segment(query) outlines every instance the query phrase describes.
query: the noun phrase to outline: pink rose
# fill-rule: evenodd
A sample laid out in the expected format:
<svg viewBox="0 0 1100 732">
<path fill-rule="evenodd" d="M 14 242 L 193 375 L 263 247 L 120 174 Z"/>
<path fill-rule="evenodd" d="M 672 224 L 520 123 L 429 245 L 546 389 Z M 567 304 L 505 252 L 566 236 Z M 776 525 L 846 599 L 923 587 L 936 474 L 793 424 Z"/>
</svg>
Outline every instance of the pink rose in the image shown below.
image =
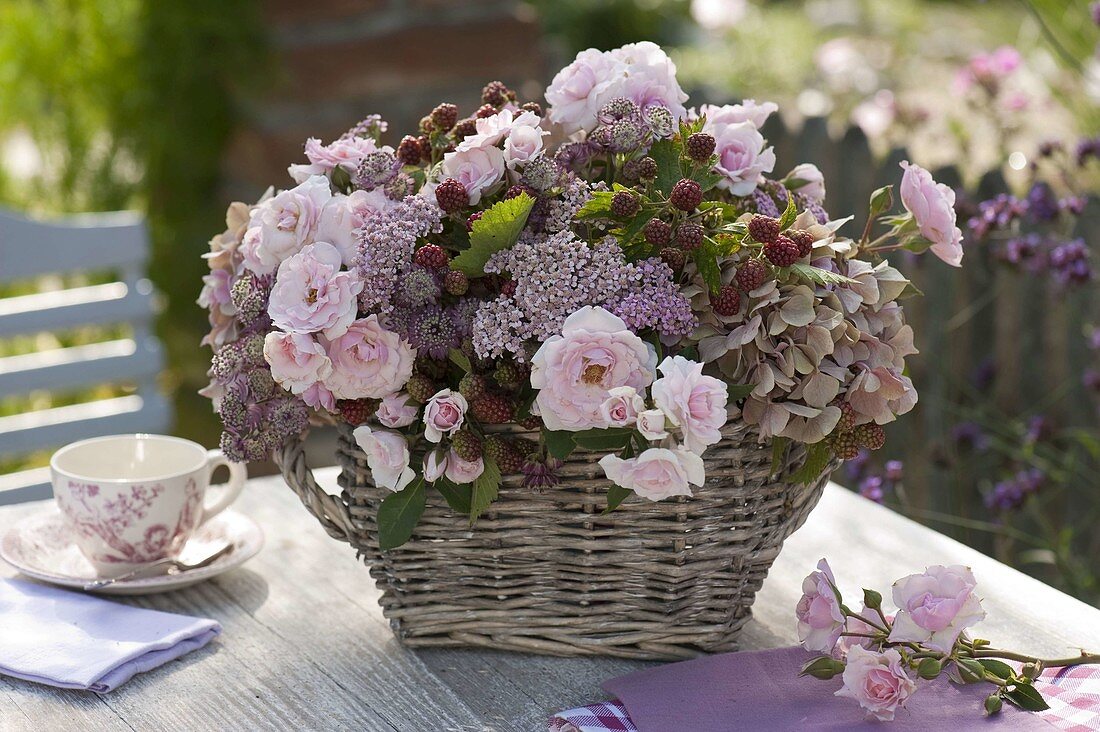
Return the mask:
<svg viewBox="0 0 1100 732">
<path fill-rule="evenodd" d="M 633 387 L 627 386 L 613 388 L 608 391 L 609 397 L 600 405 L 600 413 L 608 427 L 620 427 L 632 426 L 636 421 L 639 412 L 644 409 L 644 400 Z"/>
<path fill-rule="evenodd" d="M 464 396 L 458 392 L 445 388 L 434 394 L 426 405 L 423 419 L 425 426 L 425 437 L 429 442 L 439 443 L 445 435 L 451 435 L 460 429 L 464 422 L 464 416 L 468 408 L 468 403 Z"/>
<path fill-rule="evenodd" d="M 471 483 L 479 477 L 484 471 L 484 460 L 480 457 L 473 461 L 464 460 L 452 449 L 447 456 L 446 461 L 445 474 L 448 480 L 456 484 L 464 484 Z"/>
<path fill-rule="evenodd" d="M 758 129 L 763 126 L 769 116 L 778 111 L 778 105 L 772 102 L 759 103 L 751 99 L 746 99 L 741 104 L 725 105 L 717 105 L 705 104 L 699 108 L 698 115 L 707 119 L 703 130 L 715 127 L 748 122 Z"/>
<path fill-rule="evenodd" d="M 353 438 L 366 455 L 368 466 L 371 471 L 372 479 L 376 486 L 386 488 L 394 492 L 399 492 L 415 479 L 415 473 L 409 466 L 410 455 L 406 439 L 398 433 L 381 430 L 372 430 L 368 425 L 363 425 L 353 430 Z"/>
<path fill-rule="evenodd" d="M 551 121 L 562 126 L 566 133 L 571 134 L 580 131 L 588 132 L 596 127 L 598 111 L 617 94 L 626 71 L 624 63 L 609 54 L 592 48 L 578 53 L 574 61 L 557 73 L 544 94 L 549 105 L 548 116 Z"/>
<path fill-rule="evenodd" d="M 904 706 L 917 686 L 904 670 L 900 653 L 895 649 L 889 649 L 882 653 L 867 650 L 859 646 L 854 646 L 849 651 L 843 676 L 843 687 L 834 695 L 854 699 L 872 716 L 880 721 L 893 721 L 897 709 Z"/>
<path fill-rule="evenodd" d="M 549 430 L 575 430 L 606 426 L 599 409 L 609 395 L 609 390 L 621 386 L 630 386 L 640 391 L 652 383 L 656 361 L 656 351 L 627 328 L 624 320 L 599 307 L 586 306 L 569 316 L 563 325 L 562 335 L 551 337 L 542 344 L 532 359 L 531 385 L 539 391 L 534 405 Z"/>
<path fill-rule="evenodd" d="M 701 455 L 707 447 L 721 440 L 721 428 L 726 424 L 727 386 L 722 380 L 702 374 L 703 364 L 691 361 L 679 356 L 666 358 L 657 369 L 663 374 L 652 386 L 652 394 L 656 406 L 662 410 L 672 424 L 681 429 L 685 446 L 690 450 Z"/>
<path fill-rule="evenodd" d="M 686 112 L 683 103 L 689 98 L 680 86 L 676 77 L 676 66 L 660 46 L 648 40 L 625 45 L 608 53 L 624 65 L 626 72 L 615 95 L 625 97 L 637 103 L 642 110 L 654 106 L 662 106 L 668 108 L 675 119 L 682 119 Z"/>
<path fill-rule="evenodd" d="M 894 583 L 891 596 L 899 609 L 888 640 L 895 642 L 918 642 L 945 653 L 950 653 L 961 631 L 984 619 L 986 614 L 977 595 L 972 592 L 977 584 L 970 568 L 958 565 L 945 567 L 937 565 L 927 568 L 924 573 L 907 576 Z"/>
<path fill-rule="evenodd" d="M 811 163 L 804 163 L 798 165 L 789 172 L 785 179 L 791 181 L 790 187 L 805 196 L 811 201 L 820 204 L 824 202 L 826 195 L 824 176 L 818 167 Z M 794 182 L 802 182 L 796 186 Z"/>
<path fill-rule="evenodd" d="M 306 245 L 313 241 L 322 209 L 331 197 L 330 181 L 320 176 L 312 176 L 295 188 L 282 192 L 260 203 L 253 209 L 248 228 L 241 246 L 245 267 L 258 274 L 270 274 L 285 260 L 298 252 Z"/>
<path fill-rule="evenodd" d="M 548 130 L 541 129 L 538 125 L 539 118 L 532 115 L 535 120 L 535 125 L 514 125 L 510 131 L 504 145 L 504 157 L 506 166 L 513 171 L 518 166 L 525 165 L 543 154 L 544 147 L 543 136 L 550 134 Z"/>
<path fill-rule="evenodd" d="M 505 162 L 503 153 L 499 148 L 487 146 L 449 152 L 445 154 L 441 170 L 440 179 L 453 178 L 463 185 L 469 196 L 470 205 L 478 204 L 484 192 L 502 180 L 505 172 Z"/>
<path fill-rule="evenodd" d="M 717 125 L 709 125 L 709 119 L 703 130 L 715 136 L 718 160 L 714 170 L 724 177 L 717 186 L 726 190 L 735 196 L 745 196 L 751 194 L 758 184 L 763 174 L 772 171 L 776 161 L 774 149 L 766 146 L 764 138 L 751 122 Z"/>
<path fill-rule="evenodd" d="M 805 578 L 802 585 L 803 594 L 796 606 L 796 614 L 798 621 L 798 634 L 801 643 L 806 650 L 830 654 L 845 628 L 845 616 L 841 608 L 839 594 L 832 571 L 825 559 L 820 559 L 816 570 Z"/>
<path fill-rule="evenodd" d="M 419 410 L 418 406 L 410 400 L 408 393 L 404 392 L 390 394 L 383 398 L 376 413 L 376 417 L 381 424 L 390 428 L 401 428 L 409 425 L 416 421 Z"/>
<path fill-rule="evenodd" d="M 271 332 L 266 335 L 264 342 L 264 356 L 271 369 L 272 377 L 278 384 L 292 393 L 300 396 L 322 383 L 332 373 L 332 364 L 323 346 L 310 335 L 278 332 Z M 314 388 L 312 396 L 323 400 L 323 395 Z"/>
<path fill-rule="evenodd" d="M 354 321 L 342 336 L 328 344 L 328 352 L 333 365 L 332 373 L 325 384 L 341 399 L 382 398 L 402 389 L 411 375 L 416 351 L 397 334 L 383 328 L 375 314 L 366 318 Z"/>
<path fill-rule="evenodd" d="M 636 427 L 645 439 L 652 441 L 664 439 L 669 436 L 666 426 L 667 419 L 665 413 L 659 409 L 649 409 L 639 412 L 637 416 Z"/>
<path fill-rule="evenodd" d="M 424 457 L 423 466 L 423 474 L 426 481 L 432 483 L 444 476 L 448 466 L 448 453 L 440 449 L 429 451 Z"/>
<path fill-rule="evenodd" d="M 355 173 L 359 164 L 366 155 L 378 151 L 393 152 L 392 148 L 387 146 L 379 147 L 372 137 L 349 137 L 338 139 L 326 146 L 315 138 L 308 138 L 305 144 L 305 153 L 310 165 L 296 164 L 289 166 L 288 171 L 292 178 L 299 183 L 314 175 L 329 176 L 335 168 L 340 167 L 350 175 Z"/>
<path fill-rule="evenodd" d="M 903 205 L 913 216 L 921 235 L 932 243 L 931 252 L 951 266 L 960 266 L 963 255 L 961 230 L 956 226 L 955 193 L 949 186 L 935 182 L 928 171 L 907 161 L 901 161 L 904 171 L 900 187 L 900 195 Z"/>
<path fill-rule="evenodd" d="M 343 335 L 357 314 L 357 298 L 364 284 L 350 272 L 341 272 L 342 257 L 335 247 L 326 242 L 315 242 L 281 263 L 269 298 L 268 312 L 275 326 L 287 332 L 300 333 L 322 332 L 330 340 Z"/>
<path fill-rule="evenodd" d="M 649 448 L 634 458 L 625 460 L 614 454 L 605 455 L 599 462 L 607 478 L 616 484 L 652 501 L 657 501 L 674 496 L 692 496 L 690 485 L 702 486 L 705 479 L 704 464 L 700 457 L 678 445 L 675 449 L 661 448 Z"/>
<path fill-rule="evenodd" d="M 869 650 L 875 642 L 873 638 L 858 637 L 842 635 L 836 647 L 842 656 L 848 652 L 852 646 L 860 646 Z M 878 628 L 873 627 L 859 618 L 852 616 L 848 616 L 844 632 L 862 635 L 873 635 L 880 632 Z M 878 621 L 878 616 L 875 610 L 871 609 L 864 605 L 858 616 Z"/>
<path fill-rule="evenodd" d="M 379 187 L 371 191 L 357 190 L 348 195 L 336 194 L 325 205 L 321 212 L 316 235 L 317 240 L 331 243 L 340 252 L 343 264 L 350 269 L 358 252 L 358 243 L 356 232 L 363 224 L 365 219 L 370 215 L 383 212 L 395 206 L 397 202 L 390 200 Z"/>
</svg>

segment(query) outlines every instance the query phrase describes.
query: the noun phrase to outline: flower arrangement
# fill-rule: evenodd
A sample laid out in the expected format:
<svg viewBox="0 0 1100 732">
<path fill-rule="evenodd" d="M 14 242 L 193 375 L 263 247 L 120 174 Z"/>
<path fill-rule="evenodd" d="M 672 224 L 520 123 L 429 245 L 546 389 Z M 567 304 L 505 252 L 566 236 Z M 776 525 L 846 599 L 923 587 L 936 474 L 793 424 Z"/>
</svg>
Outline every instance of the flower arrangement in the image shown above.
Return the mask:
<svg viewBox="0 0 1100 732">
<path fill-rule="evenodd" d="M 917 352 L 899 300 L 916 290 L 882 255 L 898 248 L 932 252 L 954 266 L 963 256 L 951 192 L 918 166 L 906 164 L 899 191 L 905 212 L 891 216 L 892 187 L 875 191 L 866 228 L 858 239 L 845 238 L 825 210 L 825 183 L 814 165 L 800 165 L 782 178 L 771 177 L 777 159 L 759 129 L 776 105 L 756 102 L 688 108 L 671 60 L 654 43 L 642 42 L 608 52 L 585 51 L 558 73 L 544 95 L 549 107 L 523 101 L 500 81 L 487 84 L 475 114 L 461 118 L 454 104 L 440 104 L 394 147 L 381 142 L 387 124 L 373 115 L 328 145 L 312 138 L 304 145 L 308 163 L 289 166 L 295 187 L 267 193 L 256 205 L 231 205 L 225 232 L 213 239 L 201 302 L 209 311 L 213 356 L 207 390 L 224 424 L 221 447 L 234 460 L 261 460 L 314 419 L 340 420 L 354 427 L 376 485 L 391 490 L 379 520 L 383 549 L 407 541 L 430 486 L 474 519 L 494 500 L 502 475 L 521 474 L 532 489 L 556 483 L 558 462 L 577 448 L 600 451 L 612 510 L 632 492 L 651 500 L 689 495 L 707 479 L 703 456 L 728 420 L 742 420 L 779 451 L 792 441 L 809 447 L 796 481 L 813 481 L 831 461 L 883 445 L 883 425 L 912 408 L 918 396 L 905 372 L 905 357 Z M 552 147 L 548 138 L 555 129 L 569 137 Z"/>
<path fill-rule="evenodd" d="M 866 711 L 869 718 L 890 722 L 917 689 L 920 680 L 932 680 L 944 674 L 956 684 L 988 682 L 996 688 L 984 699 L 984 712 L 997 715 L 1005 702 L 1031 712 L 1049 708 L 1033 682 L 1045 668 L 1100 663 L 1100 654 L 1085 653 L 1062 659 L 1043 659 L 992 647 L 987 640 L 969 637 L 966 630 L 986 617 L 971 569 L 963 566 L 935 566 L 893 582 L 891 597 L 898 610 L 890 616 L 883 611 L 883 594 L 864 588 L 862 609 L 857 613 L 846 606 L 829 564 L 824 558 L 802 584 L 803 594 L 796 607 L 800 643 L 809 651 L 820 654 L 805 664 L 802 673 L 822 680 L 842 676 L 843 686 L 835 695 L 853 699 Z"/>
</svg>

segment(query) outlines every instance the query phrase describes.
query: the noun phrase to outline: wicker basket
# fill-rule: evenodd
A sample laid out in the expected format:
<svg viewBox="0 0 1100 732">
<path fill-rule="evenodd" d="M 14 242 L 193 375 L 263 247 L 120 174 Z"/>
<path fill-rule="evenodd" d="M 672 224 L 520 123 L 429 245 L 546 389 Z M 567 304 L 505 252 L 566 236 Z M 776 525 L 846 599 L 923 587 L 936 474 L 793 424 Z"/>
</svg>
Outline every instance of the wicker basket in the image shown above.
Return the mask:
<svg viewBox="0 0 1100 732">
<path fill-rule="evenodd" d="M 631 498 L 611 514 L 604 515 L 608 483 L 596 463 L 601 454 L 578 451 L 563 465 L 560 485 L 539 492 L 523 488 L 519 476 L 506 476 L 497 500 L 471 529 L 467 517 L 455 514 L 438 493 L 429 490 L 428 503 L 411 541 L 396 550 L 379 551 L 376 518 L 380 502 L 388 492 L 373 486 L 365 459 L 346 426 L 340 428 L 341 497 L 331 496 L 318 486 L 306 464 L 301 442 L 287 445 L 277 457 L 287 482 L 331 536 L 350 543 L 365 560 L 382 592 L 380 603 L 397 636 L 409 646 L 482 646 L 557 655 L 604 655 L 644 659 L 675 659 L 735 649 L 738 631 L 750 619 L 752 602 L 786 538 L 803 523 L 820 498 L 834 463 L 808 486 L 784 482 L 806 459 L 802 446 L 789 447 L 777 475 L 770 475 L 772 453 L 743 422 L 734 419 L 724 430 L 724 440 L 706 451 L 707 483 L 692 496 L 655 503 Z"/>
</svg>

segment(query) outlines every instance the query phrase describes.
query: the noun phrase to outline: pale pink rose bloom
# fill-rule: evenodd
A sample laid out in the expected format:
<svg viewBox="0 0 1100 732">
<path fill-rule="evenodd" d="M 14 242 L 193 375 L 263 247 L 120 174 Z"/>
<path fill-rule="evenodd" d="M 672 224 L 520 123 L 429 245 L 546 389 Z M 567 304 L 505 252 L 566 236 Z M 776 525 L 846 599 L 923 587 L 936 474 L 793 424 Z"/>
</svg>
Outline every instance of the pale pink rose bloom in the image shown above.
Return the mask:
<svg viewBox="0 0 1100 732">
<path fill-rule="evenodd" d="M 626 74 L 614 96 L 623 96 L 637 103 L 643 110 L 652 106 L 663 106 L 668 108 L 675 119 L 682 119 L 686 113 L 684 105 L 688 98 L 680 86 L 676 77 L 676 66 L 660 46 L 648 40 L 623 46 L 608 53 L 625 66 Z"/>
<path fill-rule="evenodd" d="M 878 424 L 885 424 L 894 420 L 896 416 L 910 411 L 917 401 L 917 393 L 910 379 L 894 367 L 879 366 L 874 368 L 863 368 L 847 386 L 847 398 L 856 412 L 864 418 L 858 421 L 873 421 Z"/>
<path fill-rule="evenodd" d="M 843 675 L 843 687 L 834 695 L 855 699 L 871 716 L 880 721 L 890 721 L 894 719 L 897 709 L 903 707 L 916 688 L 915 682 L 904 670 L 900 653 L 895 649 L 889 649 L 882 653 L 867 650 L 859 646 L 854 646 L 849 650 Z"/>
<path fill-rule="evenodd" d="M 518 114 L 511 109 L 506 108 L 493 115 L 475 120 L 475 134 L 466 137 L 457 145 L 456 150 L 462 151 L 476 148 L 500 146 L 515 129 L 522 128 L 531 128 L 536 129 L 540 126 L 541 118 L 531 111 L 523 111 Z"/>
<path fill-rule="evenodd" d="M 817 570 L 808 575 L 802 582 L 802 596 L 796 605 L 797 629 L 800 642 L 806 650 L 828 654 L 832 652 L 845 628 L 845 616 L 841 608 L 834 576 L 828 562 L 823 558 L 818 563 Z"/>
<path fill-rule="evenodd" d="M 428 482 L 434 482 L 444 476 L 448 466 L 448 453 L 438 449 L 429 452 L 424 456 L 423 465 L 423 471 L 424 479 Z"/>
<path fill-rule="evenodd" d="M 305 247 L 297 254 L 283 261 L 279 268 L 269 300 L 268 313 L 276 327 L 288 332 L 301 333 L 321 332 L 330 340 L 343 335 L 355 318 L 357 311 L 357 298 L 363 287 L 362 281 L 349 272 L 341 271 L 342 257 L 334 246 L 326 242 L 316 242 Z"/>
<path fill-rule="evenodd" d="M 323 346 L 315 340 L 312 335 L 287 333 L 275 331 L 267 333 L 264 342 L 264 357 L 271 369 L 272 377 L 280 386 L 298 396 L 327 379 L 332 371 L 332 364 Z"/>
<path fill-rule="evenodd" d="M 532 359 L 531 385 L 539 392 L 534 406 L 548 429 L 574 431 L 606 426 L 599 409 L 609 395 L 609 390 L 621 386 L 629 386 L 640 391 L 652 383 L 657 359 L 655 349 L 629 330 L 622 319 L 599 307 L 585 306 L 569 316 L 563 325 L 562 335 L 551 337 L 542 344 Z"/>
<path fill-rule="evenodd" d="M 453 434 L 461 428 L 464 423 L 465 414 L 468 409 L 468 402 L 461 393 L 445 388 L 433 395 L 426 405 L 423 418 L 425 426 L 425 437 L 429 442 L 437 443 L 441 441 L 444 436 Z"/>
<path fill-rule="evenodd" d="M 644 399 L 633 387 L 627 386 L 613 388 L 608 391 L 609 397 L 600 405 L 600 413 L 608 427 L 623 427 L 635 424 L 639 412 L 645 409 Z"/>
<path fill-rule="evenodd" d="M 661 410 L 656 408 L 641 411 L 637 414 L 636 426 L 638 430 L 645 439 L 652 441 L 664 439 L 670 435 L 665 426 L 667 419 L 665 413 Z"/>
<path fill-rule="evenodd" d="M 557 73 L 544 94 L 549 105 L 548 116 L 551 121 L 562 126 L 568 135 L 581 131 L 589 132 L 597 126 L 597 116 L 600 109 L 617 94 L 626 73 L 625 65 L 610 54 L 593 49 L 588 49 L 578 53 L 574 61 Z"/>
<path fill-rule="evenodd" d="M 933 180 L 929 171 L 903 160 L 900 164 L 904 171 L 899 191 L 903 205 L 913 216 L 921 235 L 932 243 L 931 250 L 937 257 L 952 266 L 960 267 L 963 254 L 961 230 L 956 226 L 955 193 L 951 188 Z"/>
<path fill-rule="evenodd" d="M 318 138 L 308 138 L 305 144 L 305 154 L 310 164 L 294 164 L 288 167 L 288 172 L 295 181 L 299 183 L 315 175 L 329 176 L 335 168 L 340 167 L 350 175 L 355 173 L 359 164 L 366 155 L 377 151 L 394 152 L 390 146 L 379 147 L 372 138 L 352 137 L 338 139 L 324 146 Z"/>
<path fill-rule="evenodd" d="M 451 178 L 455 179 L 465 187 L 471 205 L 477 204 L 484 192 L 502 180 L 506 169 L 503 152 L 497 147 L 479 147 L 463 150 L 458 150 L 446 153 L 441 169 L 440 180 Z"/>
<path fill-rule="evenodd" d="M 464 460 L 452 449 L 447 456 L 446 461 L 445 474 L 448 479 L 454 483 L 459 484 L 473 483 L 484 471 L 484 460 L 480 457 L 473 461 Z"/>
<path fill-rule="evenodd" d="M 507 167 L 512 171 L 518 166 L 524 165 L 541 156 L 544 150 L 543 136 L 550 134 L 548 130 L 544 130 L 536 126 L 516 125 L 510 131 L 504 145 L 504 157 Z"/>
<path fill-rule="evenodd" d="M 735 196 L 745 196 L 751 194 L 761 180 L 763 174 L 773 171 L 776 159 L 774 149 L 770 147 L 765 147 L 765 139 L 750 121 L 732 124 L 715 126 L 708 129 L 706 125 L 703 129 L 715 137 L 718 160 L 714 170 L 724 177 L 717 185 Z"/>
<path fill-rule="evenodd" d="M 376 417 L 381 424 L 393 429 L 405 427 L 415 422 L 419 412 L 418 406 L 411 401 L 407 392 L 396 392 L 383 398 L 376 413 Z"/>
<path fill-rule="evenodd" d="M 385 329 L 378 320 L 377 316 L 372 314 L 366 318 L 354 321 L 345 334 L 328 344 L 328 352 L 333 364 L 333 371 L 325 383 L 339 399 L 383 398 L 403 388 L 411 375 L 416 351 L 397 334 Z"/>
<path fill-rule="evenodd" d="M 962 631 L 985 618 L 980 599 L 974 592 L 976 581 L 970 569 L 962 565 L 943 566 L 937 565 L 926 568 L 925 573 L 910 575 L 895 582 L 892 589 L 892 598 L 899 609 L 888 640 L 899 642 L 918 642 L 948 654 Z"/>
<path fill-rule="evenodd" d="M 836 648 L 842 658 L 852 646 L 860 646 L 866 649 L 870 649 L 874 643 L 874 639 L 861 637 L 841 636 Z M 854 633 L 862 635 L 872 635 L 881 631 L 876 628 L 857 618 L 849 616 L 846 622 L 845 633 Z M 859 615 L 864 618 L 870 619 L 881 624 L 878 614 L 875 610 L 868 608 L 864 605 Z"/>
<path fill-rule="evenodd" d="M 372 479 L 376 486 L 386 488 L 394 492 L 399 492 L 414 480 L 416 474 L 409 465 L 410 455 L 406 439 L 398 433 L 381 430 L 372 430 L 368 425 L 363 425 L 353 430 L 353 438 L 366 455 L 368 466 L 371 471 Z"/>
<path fill-rule="evenodd" d="M 651 391 L 655 404 L 682 433 L 685 446 L 690 450 L 701 455 L 707 447 L 721 440 L 721 430 L 727 419 L 728 388 L 724 381 L 702 373 L 703 364 L 691 361 L 680 356 L 666 358 L 658 368 L 663 376 L 654 382 Z"/>
<path fill-rule="evenodd" d="M 748 122 L 758 129 L 763 126 L 769 116 L 778 111 L 778 104 L 771 102 L 758 103 L 750 98 L 739 104 L 716 105 L 708 104 L 701 105 L 696 116 L 707 118 L 704 128 L 707 132 L 716 127 Z"/>
<path fill-rule="evenodd" d="M 599 462 L 607 478 L 616 484 L 652 501 L 657 501 L 674 496 L 692 496 L 691 485 L 702 486 L 705 480 L 704 464 L 700 456 L 677 445 L 676 449 L 660 448 L 649 448 L 634 458 L 625 460 L 614 454 L 605 455 Z"/>
<path fill-rule="evenodd" d="M 269 274 L 275 271 L 281 262 L 297 253 L 314 239 L 322 210 L 332 195 L 328 179 L 321 176 L 314 176 L 307 179 L 295 188 L 281 192 L 257 205 L 252 212 L 248 228 L 241 246 L 245 267 L 258 274 Z"/>
<path fill-rule="evenodd" d="M 802 194 L 812 201 L 821 204 L 825 201 L 826 193 L 825 183 L 823 174 L 817 166 L 811 163 L 803 163 L 798 165 L 789 172 L 785 178 L 800 181 L 804 183 L 794 190 Z"/>
<path fill-rule="evenodd" d="M 315 409 L 322 409 L 331 412 L 336 412 L 336 398 L 328 388 L 322 383 L 318 382 L 303 391 L 300 397 L 306 405 Z"/>
<path fill-rule="evenodd" d="M 380 187 L 370 191 L 357 190 L 348 195 L 336 194 L 326 204 L 322 210 L 316 234 L 316 240 L 331 243 L 340 252 L 343 264 L 350 269 L 358 252 L 358 241 L 355 233 L 362 225 L 367 216 L 388 210 L 398 204 L 386 196 Z"/>
</svg>

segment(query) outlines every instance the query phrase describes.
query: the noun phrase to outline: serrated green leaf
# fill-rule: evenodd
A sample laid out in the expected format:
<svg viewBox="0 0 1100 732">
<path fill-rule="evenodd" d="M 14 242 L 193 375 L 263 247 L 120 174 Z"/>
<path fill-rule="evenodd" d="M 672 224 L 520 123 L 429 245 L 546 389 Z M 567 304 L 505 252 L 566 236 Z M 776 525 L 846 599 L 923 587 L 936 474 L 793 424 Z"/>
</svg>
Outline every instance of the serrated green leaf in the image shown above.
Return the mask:
<svg viewBox="0 0 1100 732">
<path fill-rule="evenodd" d="M 491 458 L 483 457 L 484 469 L 480 476 L 473 481 L 470 503 L 470 520 L 471 526 L 497 497 L 501 480 L 501 474 L 498 466 Z"/>
<path fill-rule="evenodd" d="M 755 388 L 755 385 L 751 384 L 727 384 L 727 395 L 729 401 L 739 401 L 750 395 Z"/>
<path fill-rule="evenodd" d="M 789 271 L 793 273 L 801 279 L 808 280 L 817 284 L 826 285 L 840 285 L 849 286 L 854 284 L 858 284 L 857 281 L 848 277 L 804 263 L 796 263 L 788 267 Z"/>
<path fill-rule="evenodd" d="M 806 446 L 807 456 L 803 465 L 790 477 L 790 481 L 797 484 L 807 484 L 817 479 L 827 466 L 832 456 L 832 450 L 822 441 Z"/>
<path fill-rule="evenodd" d="M 549 430 L 544 428 L 542 432 L 542 440 L 548 452 L 552 457 L 563 460 L 569 456 L 575 448 L 576 444 L 573 438 L 574 433 L 567 431 L 557 431 Z"/>
<path fill-rule="evenodd" d="M 717 172 L 710 166 L 704 166 L 692 176 L 694 180 L 700 184 L 702 190 L 705 192 L 712 190 L 720 182 L 724 179 L 723 175 Z"/>
<path fill-rule="evenodd" d="M 774 474 L 778 473 L 782 465 L 790 439 L 785 437 L 774 437 L 772 443 L 772 456 L 770 472 Z"/>
<path fill-rule="evenodd" d="M 432 483 L 443 497 L 454 512 L 459 514 L 468 515 L 470 510 L 473 486 L 469 484 L 458 485 L 444 477 Z"/>
<path fill-rule="evenodd" d="M 422 477 L 418 477 L 402 491 L 388 495 L 382 502 L 378 509 L 377 520 L 380 550 L 389 550 L 402 545 L 410 539 L 417 523 L 424 510 L 426 502 L 425 482 Z"/>
<path fill-rule="evenodd" d="M 572 433 L 573 442 L 578 446 L 591 451 L 615 451 L 624 448 L 631 440 L 634 430 L 626 428 L 614 428 L 600 429 L 596 428 Z"/>
<path fill-rule="evenodd" d="M 623 226 L 611 232 L 618 238 L 621 247 L 626 250 L 631 248 L 631 244 L 637 240 L 639 247 L 645 247 L 648 252 L 653 248 L 640 237 L 641 232 L 644 227 L 656 214 L 656 209 L 644 205 L 642 210 L 632 219 Z"/>
<path fill-rule="evenodd" d="M 470 238 L 470 247 L 459 253 L 451 262 L 451 268 L 463 272 L 469 276 L 474 277 L 484 275 L 484 265 L 494 253 L 509 248 L 515 243 L 523 229 L 535 201 L 525 192 L 516 197 L 501 201 L 486 209 L 478 220 L 474 222 Z"/>
<path fill-rule="evenodd" d="M 693 120 L 689 121 L 686 118 L 681 120 L 679 124 L 679 133 L 682 140 L 686 141 L 687 137 L 694 133 L 701 132 L 706 123 L 706 119 L 705 115 L 701 115 Z"/>
<path fill-rule="evenodd" d="M 652 186 L 666 196 L 670 194 L 673 186 L 684 177 L 680 156 L 680 145 L 668 139 L 658 140 L 651 147 L 648 155 L 656 161 L 658 168 L 658 174 Z"/>
<path fill-rule="evenodd" d="M 711 237 L 707 237 L 702 244 L 691 254 L 700 275 L 711 292 L 717 292 L 722 288 L 721 272 L 718 262 L 718 246 Z"/>
<path fill-rule="evenodd" d="M 574 218 L 577 220 L 587 220 L 611 218 L 611 202 L 615 191 L 594 191 L 589 199 L 577 212 Z"/>
<path fill-rule="evenodd" d="M 1043 711 L 1050 708 L 1046 701 L 1033 685 L 1027 684 L 1018 684 L 1010 691 L 1003 692 L 1003 697 L 1011 703 L 1016 706 L 1027 711 Z"/>
<path fill-rule="evenodd" d="M 449 351 L 449 359 L 456 365 L 466 373 L 470 373 L 472 370 L 472 366 L 470 360 L 466 354 L 459 349 L 456 348 Z"/>
<path fill-rule="evenodd" d="M 791 226 L 797 217 L 797 207 L 795 204 L 794 196 L 788 193 L 786 208 L 780 218 L 780 227 L 785 230 Z"/>
<path fill-rule="evenodd" d="M 613 484 L 608 491 L 608 505 L 601 514 L 607 514 L 613 511 L 619 507 L 627 497 L 631 495 L 632 491 L 616 484 Z"/>
<path fill-rule="evenodd" d="M 1002 679 L 1009 679 L 1015 677 L 1015 672 L 1013 668 L 1004 662 L 997 659 L 987 658 L 977 660 L 988 672 Z"/>
<path fill-rule="evenodd" d="M 737 208 L 730 204 L 720 201 L 704 201 L 698 206 L 698 210 L 703 211 L 718 210 L 722 213 L 724 221 L 729 222 L 734 222 L 738 217 L 738 213 Z"/>
</svg>

